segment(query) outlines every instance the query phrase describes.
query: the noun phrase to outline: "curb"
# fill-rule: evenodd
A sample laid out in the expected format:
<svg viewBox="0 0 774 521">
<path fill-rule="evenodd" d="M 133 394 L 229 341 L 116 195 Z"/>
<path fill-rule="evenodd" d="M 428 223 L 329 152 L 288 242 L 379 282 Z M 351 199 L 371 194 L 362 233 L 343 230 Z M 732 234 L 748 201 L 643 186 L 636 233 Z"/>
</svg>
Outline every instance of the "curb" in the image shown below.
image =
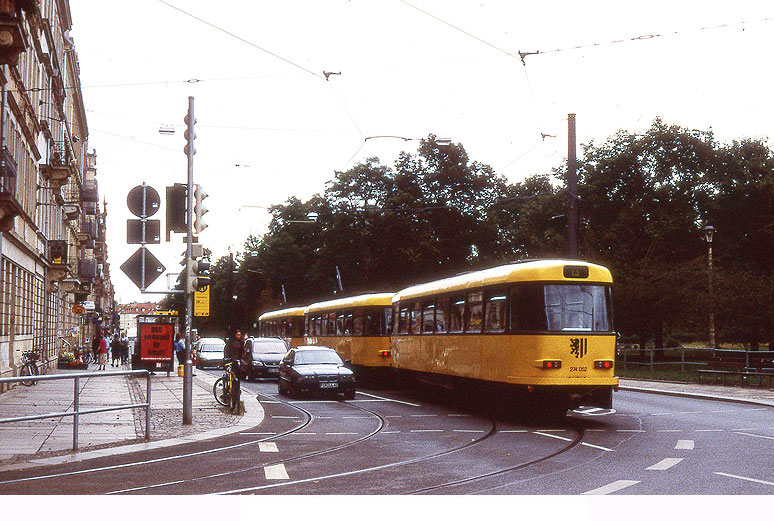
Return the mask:
<svg viewBox="0 0 774 521">
<path fill-rule="evenodd" d="M 657 394 L 674 396 L 679 397 L 696 398 L 717 401 L 746 404 L 751 405 L 757 405 L 769 407 L 774 407 L 774 404 L 752 399 L 747 399 L 735 397 L 715 395 L 684 391 L 678 391 L 659 389 L 635 387 L 626 385 L 627 386 L 620 385 L 618 389 L 622 390 L 650 394 Z"/>
<path fill-rule="evenodd" d="M 244 413 L 238 422 L 232 426 L 176 438 L 171 438 L 147 442 L 141 441 L 111 448 L 97 449 L 89 451 L 37 459 L 5 466 L 0 465 L 0 472 L 25 469 L 83 461 L 104 457 L 131 453 L 175 446 L 193 442 L 207 440 L 246 430 L 257 426 L 264 420 L 264 412 L 256 394 L 247 389 L 243 389 L 242 394 L 251 398 L 242 400 L 244 404 Z M 213 383 L 216 378 L 212 377 Z"/>
</svg>

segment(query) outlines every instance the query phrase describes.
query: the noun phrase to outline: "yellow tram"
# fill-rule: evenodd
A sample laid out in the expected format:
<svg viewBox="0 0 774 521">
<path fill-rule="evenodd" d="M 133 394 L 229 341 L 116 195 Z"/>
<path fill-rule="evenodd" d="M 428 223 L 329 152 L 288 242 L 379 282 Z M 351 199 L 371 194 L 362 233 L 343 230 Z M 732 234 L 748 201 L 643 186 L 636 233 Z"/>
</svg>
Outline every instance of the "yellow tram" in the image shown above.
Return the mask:
<svg viewBox="0 0 774 521">
<path fill-rule="evenodd" d="M 304 344 L 304 315 L 305 307 L 293 307 L 265 313 L 260 316 L 258 320 L 260 337 L 280 337 L 287 343 L 289 348 L 297 347 Z"/>
<path fill-rule="evenodd" d="M 308 344 L 321 344 L 335 349 L 343 359 L 350 360 L 354 370 L 362 377 L 380 377 L 391 364 L 389 330 L 391 324 L 392 302 L 393 293 L 375 293 L 310 304 L 306 309 L 305 318 L 306 339 Z"/>
<path fill-rule="evenodd" d="M 616 337 L 612 324 L 611 297 L 612 276 L 606 267 L 580 261 L 540 260 L 505 265 L 406 288 L 393 296 L 392 362 L 400 377 L 493 397 L 542 415 L 563 416 L 567 409 L 582 405 L 612 408 L 612 391 L 617 388 L 618 380 L 613 371 Z"/>
</svg>

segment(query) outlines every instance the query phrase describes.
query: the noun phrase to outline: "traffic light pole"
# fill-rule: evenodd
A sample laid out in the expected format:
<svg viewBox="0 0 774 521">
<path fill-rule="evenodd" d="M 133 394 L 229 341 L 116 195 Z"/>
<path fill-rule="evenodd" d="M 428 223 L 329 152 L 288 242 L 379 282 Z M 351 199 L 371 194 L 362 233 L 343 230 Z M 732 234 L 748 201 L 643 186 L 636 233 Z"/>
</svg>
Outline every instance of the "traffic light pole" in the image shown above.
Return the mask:
<svg viewBox="0 0 774 521">
<path fill-rule="evenodd" d="M 192 378 L 193 374 L 192 351 L 193 339 L 191 329 L 193 314 L 193 288 L 185 287 L 186 317 L 185 335 L 186 341 L 183 388 L 183 424 L 188 425 L 192 424 Z M 194 143 L 194 97 L 189 96 L 187 120 L 188 127 L 186 152 L 187 156 L 187 215 L 186 260 L 188 264 L 192 260 L 193 246 L 193 217 L 194 195 L 193 169 Z"/>
</svg>

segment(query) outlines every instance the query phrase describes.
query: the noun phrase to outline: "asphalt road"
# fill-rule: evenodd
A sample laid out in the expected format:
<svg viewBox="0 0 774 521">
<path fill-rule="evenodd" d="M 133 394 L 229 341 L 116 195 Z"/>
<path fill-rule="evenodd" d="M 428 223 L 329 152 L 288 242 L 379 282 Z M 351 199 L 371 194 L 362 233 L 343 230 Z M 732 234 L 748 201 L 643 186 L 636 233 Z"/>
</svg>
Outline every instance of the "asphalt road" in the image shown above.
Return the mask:
<svg viewBox="0 0 774 521">
<path fill-rule="evenodd" d="M 382 390 L 362 390 L 353 401 L 326 398 L 295 400 L 278 395 L 275 381 L 243 382 L 244 387 L 258 394 L 265 411 L 265 420 L 257 428 L 212 440 L 58 466 L 0 473 L 0 494 L 442 494 L 572 495 L 587 494 L 671 494 L 688 495 L 721 494 L 769 495 L 774 493 L 774 408 L 622 391 L 615 395 L 614 410 L 585 409 L 569 413 L 565 421 L 555 425 L 532 424 L 516 419 L 482 415 L 480 406 L 465 407 Z"/>
</svg>

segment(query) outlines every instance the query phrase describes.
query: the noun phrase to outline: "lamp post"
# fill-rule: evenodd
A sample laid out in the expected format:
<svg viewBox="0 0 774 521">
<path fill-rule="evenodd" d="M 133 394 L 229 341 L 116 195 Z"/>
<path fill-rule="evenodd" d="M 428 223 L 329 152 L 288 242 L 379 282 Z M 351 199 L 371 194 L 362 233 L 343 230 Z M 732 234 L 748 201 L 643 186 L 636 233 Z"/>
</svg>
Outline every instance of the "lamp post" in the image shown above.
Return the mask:
<svg viewBox="0 0 774 521">
<path fill-rule="evenodd" d="M 700 230 L 704 233 L 704 239 L 707 243 L 708 247 L 708 274 L 709 296 L 709 337 L 710 347 L 713 351 L 713 355 L 716 348 L 715 326 L 714 315 L 714 299 L 713 276 L 713 268 L 712 245 L 714 235 L 717 229 L 709 224 Z"/>
</svg>

